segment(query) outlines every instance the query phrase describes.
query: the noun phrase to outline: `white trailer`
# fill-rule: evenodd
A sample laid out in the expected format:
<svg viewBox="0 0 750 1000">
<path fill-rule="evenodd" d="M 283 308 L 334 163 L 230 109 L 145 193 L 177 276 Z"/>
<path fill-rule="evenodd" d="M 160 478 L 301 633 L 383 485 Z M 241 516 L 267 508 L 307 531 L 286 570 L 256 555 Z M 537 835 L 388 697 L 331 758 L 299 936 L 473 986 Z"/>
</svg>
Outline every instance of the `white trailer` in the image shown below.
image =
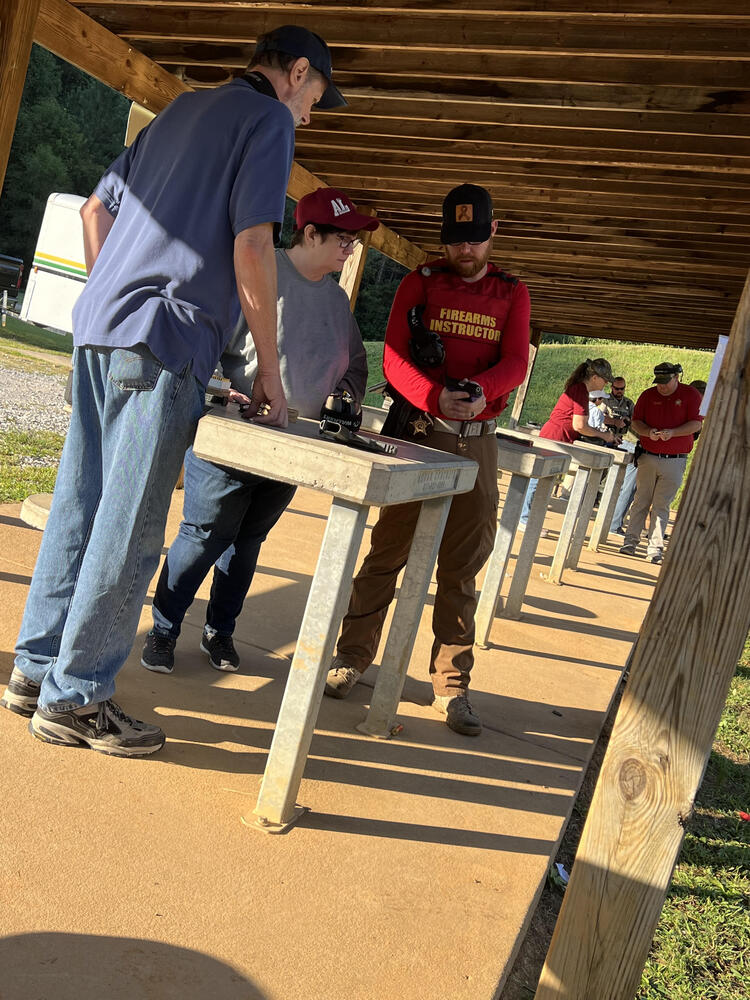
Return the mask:
<svg viewBox="0 0 750 1000">
<path fill-rule="evenodd" d="M 20 319 L 72 334 L 72 310 L 87 280 L 80 209 L 86 199 L 72 194 L 52 193 L 48 199 L 23 300 Z"/>
</svg>

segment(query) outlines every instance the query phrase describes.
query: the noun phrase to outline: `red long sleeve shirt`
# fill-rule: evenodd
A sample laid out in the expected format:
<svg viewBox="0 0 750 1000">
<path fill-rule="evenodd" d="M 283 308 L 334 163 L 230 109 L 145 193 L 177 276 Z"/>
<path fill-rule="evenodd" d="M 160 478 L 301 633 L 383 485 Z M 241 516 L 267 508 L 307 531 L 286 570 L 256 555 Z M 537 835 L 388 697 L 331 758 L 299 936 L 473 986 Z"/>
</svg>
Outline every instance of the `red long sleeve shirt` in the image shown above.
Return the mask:
<svg viewBox="0 0 750 1000">
<path fill-rule="evenodd" d="M 441 416 L 438 400 L 447 376 L 458 379 L 469 378 L 481 385 L 488 404 L 476 419 L 487 420 L 499 414 L 505 407 L 509 395 L 525 378 L 528 363 L 530 302 L 527 285 L 503 275 L 493 264 L 489 264 L 487 274 L 478 282 L 467 282 L 447 268 L 446 260 L 439 260 L 413 271 L 402 280 L 394 299 L 386 331 L 384 353 L 384 374 L 393 387 L 413 405 L 435 416 Z M 414 364 L 409 352 L 410 334 L 407 317 L 411 306 L 425 303 L 424 325 L 439 334 L 445 347 L 445 361 L 442 366 L 425 370 Z"/>
</svg>

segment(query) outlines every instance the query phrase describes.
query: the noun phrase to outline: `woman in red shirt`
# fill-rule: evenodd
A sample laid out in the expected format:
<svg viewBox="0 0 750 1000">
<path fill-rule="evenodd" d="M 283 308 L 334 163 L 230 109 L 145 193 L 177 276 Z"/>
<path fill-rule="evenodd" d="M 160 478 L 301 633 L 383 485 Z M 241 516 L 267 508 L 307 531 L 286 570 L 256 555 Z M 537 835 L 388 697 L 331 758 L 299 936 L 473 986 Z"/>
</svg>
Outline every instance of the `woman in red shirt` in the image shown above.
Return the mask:
<svg viewBox="0 0 750 1000">
<path fill-rule="evenodd" d="M 614 435 L 609 431 L 598 430 L 590 425 L 588 421 L 590 392 L 601 390 L 614 379 L 609 362 L 605 358 L 587 359 L 574 370 L 566 382 L 563 392 L 558 399 L 547 421 L 540 430 L 539 437 L 570 443 L 574 442 L 583 435 L 594 438 L 599 438 L 606 444 L 614 443 Z M 522 530 L 527 522 L 532 501 L 536 490 L 537 479 L 530 479 L 519 525 Z"/>
</svg>

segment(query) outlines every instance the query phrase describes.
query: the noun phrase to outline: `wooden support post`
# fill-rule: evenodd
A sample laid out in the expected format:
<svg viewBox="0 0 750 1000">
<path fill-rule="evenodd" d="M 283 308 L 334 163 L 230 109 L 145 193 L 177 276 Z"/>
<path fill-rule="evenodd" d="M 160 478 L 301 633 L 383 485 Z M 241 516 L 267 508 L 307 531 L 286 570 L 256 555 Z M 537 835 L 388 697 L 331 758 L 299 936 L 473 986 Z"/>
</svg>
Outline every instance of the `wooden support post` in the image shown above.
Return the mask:
<svg viewBox="0 0 750 1000">
<path fill-rule="evenodd" d="M 523 407 L 533 371 L 542 334 L 541 330 L 531 326 L 530 335 L 529 357 L 526 376 L 522 384 L 518 387 L 515 398 L 509 424 L 510 429 L 516 428 L 519 424 Z"/>
<path fill-rule="evenodd" d="M 562 907 L 536 993 L 536 1000 L 626 1000 L 634 998 L 731 682 L 750 624 L 750 531 L 750 338 L 750 276 L 740 301 L 722 368 L 657 586 L 632 655 L 629 680 L 612 733 Z"/>
<path fill-rule="evenodd" d="M 350 301 L 350 307 L 353 313 L 366 262 L 368 249 L 370 245 L 373 233 L 369 231 L 362 231 L 359 244 L 352 255 L 348 258 L 340 274 L 339 284 L 346 292 Z M 358 210 L 364 215 L 375 216 L 375 211 L 369 208 L 364 207 Z"/>
<path fill-rule="evenodd" d="M 12 143 L 25 80 L 40 0 L 0 0 L 0 96 L 0 184 L 2 188 Z"/>
</svg>

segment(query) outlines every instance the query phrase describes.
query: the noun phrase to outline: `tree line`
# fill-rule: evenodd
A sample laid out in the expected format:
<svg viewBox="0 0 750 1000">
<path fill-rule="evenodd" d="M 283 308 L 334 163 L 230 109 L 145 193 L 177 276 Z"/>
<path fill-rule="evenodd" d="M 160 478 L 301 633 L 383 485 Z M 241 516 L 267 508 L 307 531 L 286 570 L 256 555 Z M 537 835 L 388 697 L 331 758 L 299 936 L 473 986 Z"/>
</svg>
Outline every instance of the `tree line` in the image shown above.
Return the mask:
<svg viewBox="0 0 750 1000">
<path fill-rule="evenodd" d="M 28 276 L 48 196 L 54 192 L 76 194 L 87 198 L 105 169 L 122 151 L 130 103 L 125 97 L 39 46 L 33 45 L 0 202 L 0 253 L 22 258 Z M 365 340 L 382 340 L 392 299 L 405 269 L 376 251 L 370 249 L 356 306 L 355 314 Z M 294 202 L 287 198 L 287 210 L 282 233 L 282 245 L 288 245 Z"/>
</svg>

